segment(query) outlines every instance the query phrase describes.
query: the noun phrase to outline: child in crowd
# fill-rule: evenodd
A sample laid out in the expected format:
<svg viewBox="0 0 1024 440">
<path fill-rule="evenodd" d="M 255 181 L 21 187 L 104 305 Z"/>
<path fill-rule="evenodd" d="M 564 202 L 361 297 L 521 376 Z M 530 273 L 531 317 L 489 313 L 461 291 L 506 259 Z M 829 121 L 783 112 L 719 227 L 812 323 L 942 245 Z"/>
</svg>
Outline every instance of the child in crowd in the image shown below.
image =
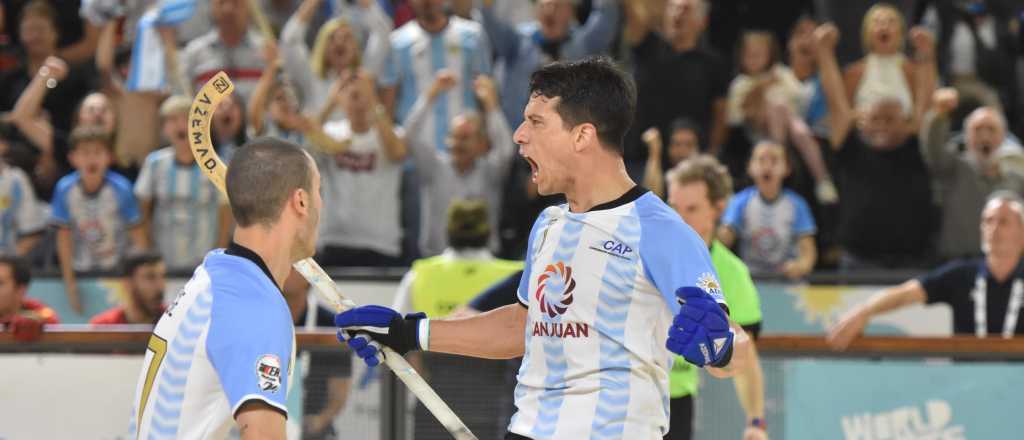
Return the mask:
<svg viewBox="0 0 1024 440">
<path fill-rule="evenodd" d="M 722 224 L 719 231 L 719 240 L 731 248 L 738 240 L 739 255 L 754 273 L 780 273 L 791 279 L 801 278 L 813 269 L 817 256 L 814 238 L 816 227 L 814 220 L 805 200 L 794 192 L 782 186 L 783 180 L 790 172 L 784 147 L 774 142 L 763 141 L 755 145 L 747 171 L 756 184 L 738 193 L 730 201 L 722 218 Z"/>
<path fill-rule="evenodd" d="M 727 108 L 727 119 L 731 125 L 744 126 L 754 141 L 769 139 L 776 143 L 785 145 L 788 140 L 792 142 L 801 155 L 816 183 L 815 190 L 816 196 L 822 203 L 833 204 L 838 200 L 838 194 L 823 160 L 820 145 L 805 122 L 799 115 L 809 99 L 801 83 L 789 68 L 779 62 L 778 48 L 773 35 L 769 32 L 751 31 L 741 35 L 741 44 L 738 52 L 740 72 L 730 85 Z"/>
<path fill-rule="evenodd" d="M 73 130 L 70 139 L 69 160 L 76 171 L 64 177 L 57 183 L 52 202 L 52 222 L 58 227 L 57 238 L 57 253 L 69 303 L 74 310 L 81 313 L 82 307 L 76 282 L 75 272 L 111 270 L 118 266 L 122 257 L 127 250 L 129 236 L 134 247 L 141 247 L 144 242 L 140 213 L 129 181 L 124 177 L 108 170 L 113 158 L 113 146 L 110 133 L 94 126 L 82 126 Z"/>
<path fill-rule="evenodd" d="M 143 165 L 134 189 L 141 208 L 147 244 L 153 243 L 166 262 L 166 266 L 173 271 L 190 271 L 201 262 L 208 251 L 218 247 L 226 247 L 229 239 L 231 219 L 227 200 L 203 174 L 193 156 L 188 135 L 188 118 L 191 102 L 190 98 L 180 95 L 174 95 L 164 100 L 159 110 L 163 136 L 170 145 L 149 154 Z"/>
</svg>

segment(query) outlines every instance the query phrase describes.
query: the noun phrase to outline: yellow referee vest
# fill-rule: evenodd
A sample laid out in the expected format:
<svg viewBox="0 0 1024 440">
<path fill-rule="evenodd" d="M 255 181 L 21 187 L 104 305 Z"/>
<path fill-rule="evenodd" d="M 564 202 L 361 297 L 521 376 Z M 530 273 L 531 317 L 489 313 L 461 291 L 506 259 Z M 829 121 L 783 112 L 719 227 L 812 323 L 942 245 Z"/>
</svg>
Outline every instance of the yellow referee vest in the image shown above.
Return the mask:
<svg viewBox="0 0 1024 440">
<path fill-rule="evenodd" d="M 430 318 L 438 318 L 446 316 L 459 307 L 465 304 L 488 287 L 523 268 L 523 262 L 499 259 L 460 259 L 442 255 L 415 261 L 412 266 L 415 276 L 412 288 L 411 297 L 413 310 L 425 312 Z"/>
</svg>

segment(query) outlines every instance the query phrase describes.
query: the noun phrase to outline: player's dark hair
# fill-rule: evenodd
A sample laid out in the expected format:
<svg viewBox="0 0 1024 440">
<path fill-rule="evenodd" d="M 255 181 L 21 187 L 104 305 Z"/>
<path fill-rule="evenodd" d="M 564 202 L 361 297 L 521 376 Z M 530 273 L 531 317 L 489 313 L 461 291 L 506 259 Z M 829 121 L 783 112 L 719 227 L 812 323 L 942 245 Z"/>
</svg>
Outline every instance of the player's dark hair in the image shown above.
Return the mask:
<svg viewBox="0 0 1024 440">
<path fill-rule="evenodd" d="M 708 199 L 713 204 L 729 199 L 733 192 L 733 184 L 727 168 L 711 155 L 701 154 L 682 161 L 668 172 L 666 178 L 670 183 L 683 184 L 698 182 L 704 182 L 707 188 Z"/>
<path fill-rule="evenodd" d="M 555 109 L 561 118 L 566 129 L 585 123 L 593 124 L 596 128 L 598 137 L 603 145 L 622 155 L 624 148 L 624 137 L 633 121 L 636 105 L 636 90 L 633 81 L 609 59 L 605 57 L 591 57 L 580 61 L 552 63 L 536 71 L 531 75 L 530 86 L 531 96 L 541 96 L 547 98 L 561 98 Z"/>
<path fill-rule="evenodd" d="M 246 227 L 256 224 L 270 226 L 277 222 L 286 202 L 296 189 L 300 188 L 309 192 L 312 188 L 312 160 L 298 145 L 273 137 L 259 137 L 248 142 L 235 152 L 228 168 L 226 179 L 226 188 L 232 212 L 239 227 Z"/>
<path fill-rule="evenodd" d="M 20 287 L 27 286 L 31 280 L 31 269 L 27 259 L 11 254 L 0 254 L 0 265 L 6 265 L 11 269 L 15 286 Z"/>
<path fill-rule="evenodd" d="M 136 252 L 132 252 L 126 255 L 122 264 L 123 276 L 130 277 L 141 267 L 159 263 L 163 261 L 162 257 L 159 253 L 152 251 L 140 251 Z"/>
</svg>

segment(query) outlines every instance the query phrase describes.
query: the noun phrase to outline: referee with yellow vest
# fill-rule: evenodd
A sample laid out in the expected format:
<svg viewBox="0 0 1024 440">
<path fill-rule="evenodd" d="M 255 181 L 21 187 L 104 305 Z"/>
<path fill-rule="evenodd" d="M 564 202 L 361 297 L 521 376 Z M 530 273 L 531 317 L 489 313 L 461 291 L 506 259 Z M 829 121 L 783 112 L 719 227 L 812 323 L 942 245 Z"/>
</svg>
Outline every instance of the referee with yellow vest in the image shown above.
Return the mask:
<svg viewBox="0 0 1024 440">
<path fill-rule="evenodd" d="M 755 340 L 760 331 L 762 318 L 759 297 L 746 265 L 715 237 L 715 231 L 732 191 L 732 182 L 726 168 L 711 156 L 701 155 L 683 161 L 667 173 L 668 187 L 668 203 L 703 239 L 709 247 L 711 258 L 727 302 L 732 320 L 743 328 Z M 754 344 L 744 344 L 751 350 L 749 363 L 733 377 L 738 398 L 747 416 L 743 440 L 760 440 L 768 438 L 764 416 L 764 390 L 762 369 Z M 692 435 L 693 399 L 697 392 L 699 378 L 697 368 L 679 357 L 674 363 L 670 375 L 670 391 L 671 403 L 670 430 L 664 439 L 669 440 L 691 439 Z"/>
<path fill-rule="evenodd" d="M 471 300 L 474 296 L 494 283 L 523 268 L 523 262 L 495 258 L 487 248 L 490 232 L 486 204 L 480 201 L 458 200 L 452 202 L 448 210 L 448 248 L 439 255 L 414 261 L 410 271 L 403 277 L 393 306 L 394 310 L 421 311 L 433 318 L 445 317 Z"/>
</svg>

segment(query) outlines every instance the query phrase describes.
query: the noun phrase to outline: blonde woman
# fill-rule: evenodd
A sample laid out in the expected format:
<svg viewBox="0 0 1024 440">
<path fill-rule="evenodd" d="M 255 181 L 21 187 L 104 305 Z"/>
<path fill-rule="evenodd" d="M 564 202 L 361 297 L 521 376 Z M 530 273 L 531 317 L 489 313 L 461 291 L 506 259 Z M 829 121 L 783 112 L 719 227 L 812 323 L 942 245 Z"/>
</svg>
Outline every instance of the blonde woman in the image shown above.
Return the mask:
<svg viewBox="0 0 1024 440">
<path fill-rule="evenodd" d="M 306 36 L 315 12 L 321 7 L 323 0 L 305 0 L 285 25 L 281 35 L 282 54 L 285 58 L 282 67 L 301 96 L 305 97 L 303 111 L 310 113 L 321 113 L 331 94 L 331 86 L 339 79 L 349 78 L 357 69 L 362 68 L 375 73 L 380 72 L 389 46 L 389 35 L 394 25 L 375 0 L 357 0 L 358 7 L 340 14 L 324 23 L 318 31 L 313 47 L 307 47 Z"/>
<path fill-rule="evenodd" d="M 880 101 L 898 101 L 903 114 L 910 123 L 906 129 L 915 132 L 936 88 L 937 74 L 934 47 L 934 38 L 930 32 L 921 27 L 910 29 L 910 37 L 913 47 L 913 59 L 908 59 L 904 54 L 906 39 L 906 24 L 902 13 L 891 4 L 879 3 L 870 8 L 862 20 L 862 46 L 866 56 L 849 66 L 844 73 L 844 81 L 848 96 L 854 104 L 854 109 L 862 110 Z"/>
</svg>

